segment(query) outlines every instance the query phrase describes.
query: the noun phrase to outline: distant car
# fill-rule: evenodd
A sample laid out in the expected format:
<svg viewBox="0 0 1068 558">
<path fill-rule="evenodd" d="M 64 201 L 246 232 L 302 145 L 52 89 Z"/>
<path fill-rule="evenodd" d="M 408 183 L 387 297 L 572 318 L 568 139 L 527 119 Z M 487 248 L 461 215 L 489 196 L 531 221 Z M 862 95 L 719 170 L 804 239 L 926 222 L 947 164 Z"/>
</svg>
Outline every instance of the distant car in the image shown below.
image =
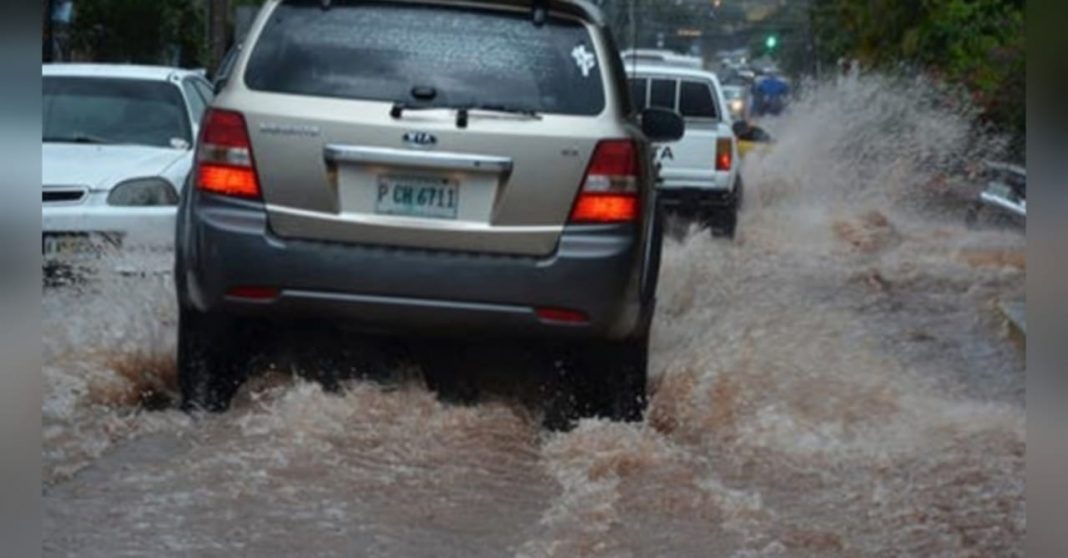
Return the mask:
<svg viewBox="0 0 1068 558">
<path fill-rule="evenodd" d="M 731 116 L 734 121 L 745 121 L 749 119 L 749 111 L 751 104 L 751 100 L 748 88 L 740 85 L 723 85 L 722 88 L 724 98 Z"/>
<path fill-rule="evenodd" d="M 755 115 L 760 116 L 781 114 L 785 109 L 791 91 L 790 82 L 781 76 L 772 74 L 759 77 L 755 80 L 751 89 L 751 94 L 753 99 L 751 112 Z"/>
<path fill-rule="evenodd" d="M 704 62 L 701 57 L 681 54 L 670 50 L 658 49 L 629 49 L 621 52 L 621 56 L 625 63 L 629 65 L 633 63 L 659 63 L 698 69 L 704 69 Z"/>
<path fill-rule="evenodd" d="M 685 135 L 675 142 L 658 144 L 656 155 L 662 179 L 659 191 L 663 204 L 671 213 L 694 218 L 709 226 L 714 234 L 734 237 L 742 190 L 736 138 L 732 129 L 732 121 L 716 74 L 706 71 L 655 63 L 641 63 L 626 66 L 631 89 L 631 99 L 638 108 L 660 108 L 678 111 L 686 121 Z"/>
<path fill-rule="evenodd" d="M 135 245 L 171 246 L 179 194 L 193 163 L 193 147 L 201 115 L 212 98 L 211 87 L 199 72 L 165 67 L 92 64 L 48 64 L 43 66 L 42 208 L 43 254 L 46 265 L 65 263 L 98 253 L 102 249 Z"/>
<path fill-rule="evenodd" d="M 968 222 L 975 222 L 982 213 L 984 208 L 992 208 L 1021 222 L 1026 221 L 1026 169 L 1020 166 L 1006 163 L 985 161 L 983 165 L 983 175 L 987 180 L 985 189 L 980 193 L 976 203 L 967 216 Z"/>
</svg>

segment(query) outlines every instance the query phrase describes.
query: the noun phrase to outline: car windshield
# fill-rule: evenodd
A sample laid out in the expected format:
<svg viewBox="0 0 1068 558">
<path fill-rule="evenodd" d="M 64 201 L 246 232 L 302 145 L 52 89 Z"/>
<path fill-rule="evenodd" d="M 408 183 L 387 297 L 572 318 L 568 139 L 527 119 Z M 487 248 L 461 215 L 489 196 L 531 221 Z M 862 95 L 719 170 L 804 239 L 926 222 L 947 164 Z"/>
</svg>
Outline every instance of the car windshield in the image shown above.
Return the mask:
<svg viewBox="0 0 1068 558">
<path fill-rule="evenodd" d="M 276 8 L 251 57 L 243 79 L 254 90 L 294 94 L 413 103 L 413 88 L 426 92 L 418 100 L 427 105 L 506 105 L 538 112 L 583 115 L 599 114 L 606 106 L 598 56 L 587 29 L 579 22 L 551 16 L 541 27 L 532 23 L 529 12 L 363 2 L 335 2 L 326 11 L 319 2 L 289 1 Z"/>
<path fill-rule="evenodd" d="M 179 89 L 168 82 L 131 79 L 46 76 L 43 80 L 43 141 L 62 143 L 128 144 L 167 147 L 192 144 L 189 118 Z"/>
</svg>

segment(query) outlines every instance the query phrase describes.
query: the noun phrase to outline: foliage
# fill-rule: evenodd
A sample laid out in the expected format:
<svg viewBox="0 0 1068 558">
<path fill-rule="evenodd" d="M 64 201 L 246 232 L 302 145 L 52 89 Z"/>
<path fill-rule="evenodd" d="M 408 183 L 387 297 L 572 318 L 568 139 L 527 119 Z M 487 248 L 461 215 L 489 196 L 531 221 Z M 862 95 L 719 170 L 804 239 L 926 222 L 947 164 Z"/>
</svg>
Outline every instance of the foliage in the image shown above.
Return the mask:
<svg viewBox="0 0 1068 558">
<path fill-rule="evenodd" d="M 199 66 L 204 58 L 204 14 L 195 0 L 78 0 L 71 30 L 72 47 L 80 57 L 101 62 L 120 62 L 153 64 L 164 63 L 194 67 Z"/>
<path fill-rule="evenodd" d="M 863 66 L 882 69 L 918 67 L 943 80 L 964 85 L 982 109 L 986 120 L 1016 137 L 1016 150 L 1021 152 L 1025 125 L 1025 72 L 1023 0 L 916 0 L 905 2 L 898 0 L 812 0 L 811 20 L 819 58 L 832 67 L 841 57 L 857 59 Z"/>
<path fill-rule="evenodd" d="M 785 4 L 758 23 L 752 26 L 747 43 L 750 53 L 754 59 L 766 58 L 775 60 L 784 72 L 796 77 L 812 71 L 812 45 L 807 8 L 803 2 L 794 2 Z M 768 48 L 766 43 L 768 36 L 776 36 L 776 44 L 772 50 Z"/>
</svg>

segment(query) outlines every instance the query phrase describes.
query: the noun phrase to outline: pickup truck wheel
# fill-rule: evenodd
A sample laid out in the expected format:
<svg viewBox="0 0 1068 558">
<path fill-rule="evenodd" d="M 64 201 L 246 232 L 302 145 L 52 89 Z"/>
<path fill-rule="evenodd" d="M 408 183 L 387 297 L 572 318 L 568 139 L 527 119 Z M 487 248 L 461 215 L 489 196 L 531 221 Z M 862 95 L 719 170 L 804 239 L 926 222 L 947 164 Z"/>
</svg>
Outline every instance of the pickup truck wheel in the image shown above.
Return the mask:
<svg viewBox="0 0 1068 558">
<path fill-rule="evenodd" d="M 743 198 L 743 188 L 740 176 L 739 178 L 732 197 L 726 205 L 710 210 L 705 220 L 713 237 L 722 237 L 733 239 L 736 231 L 738 214 Z"/>
<path fill-rule="evenodd" d="M 203 313 L 189 308 L 180 308 L 178 322 L 177 376 L 182 400 L 181 407 L 185 412 L 200 410 L 211 412 L 222 412 L 228 408 L 232 397 L 246 376 L 249 333 L 239 320 Z"/>
<path fill-rule="evenodd" d="M 737 223 L 737 204 L 733 200 L 729 205 L 709 210 L 708 214 L 704 220 L 707 227 L 712 237 L 721 238 L 733 238 L 735 234 Z"/>
<path fill-rule="evenodd" d="M 721 233 L 723 237 L 734 239 L 737 226 L 738 206 L 738 201 L 736 198 L 728 207 L 724 209 L 720 225 Z"/>
<path fill-rule="evenodd" d="M 597 417 L 620 421 L 639 421 L 643 418 L 647 403 L 648 336 L 624 341 L 599 343 L 587 348 L 579 359 L 579 367 L 575 392 L 577 411 L 580 416 Z"/>
</svg>

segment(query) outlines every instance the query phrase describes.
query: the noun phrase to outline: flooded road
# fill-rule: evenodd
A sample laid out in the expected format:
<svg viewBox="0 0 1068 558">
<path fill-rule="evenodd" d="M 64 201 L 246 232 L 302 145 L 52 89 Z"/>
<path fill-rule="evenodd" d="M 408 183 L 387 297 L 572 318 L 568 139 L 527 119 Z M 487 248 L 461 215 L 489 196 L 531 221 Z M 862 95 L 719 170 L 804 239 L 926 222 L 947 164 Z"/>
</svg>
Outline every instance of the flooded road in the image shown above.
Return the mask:
<svg viewBox="0 0 1068 558">
<path fill-rule="evenodd" d="M 860 80 L 818 88 L 783 118 L 766 123 L 779 143 L 745 161 L 746 201 L 734 243 L 696 231 L 666 243 L 654 333 L 650 410 L 640 425 L 587 420 L 568 433 L 545 432 L 522 387 L 492 390 L 475 406 L 443 403 L 425 389 L 418 370 L 396 366 L 372 380 L 349 379 L 337 395 L 276 368 L 251 381 L 225 415 L 189 417 L 173 409 L 174 298 L 167 278 L 107 277 L 82 288 L 49 290 L 45 296 L 44 551 L 47 556 L 717 556 L 742 558 L 800 556 L 1021 556 L 1024 531 L 1024 363 L 1020 344 L 1009 337 L 997 303 L 1023 297 L 1025 272 L 1022 231 L 1000 226 L 966 227 L 956 193 L 965 186 L 942 183 L 940 169 L 975 153 L 966 115 L 916 99 L 879 80 Z M 492 383 L 508 384 L 510 369 L 484 371 Z"/>
</svg>

